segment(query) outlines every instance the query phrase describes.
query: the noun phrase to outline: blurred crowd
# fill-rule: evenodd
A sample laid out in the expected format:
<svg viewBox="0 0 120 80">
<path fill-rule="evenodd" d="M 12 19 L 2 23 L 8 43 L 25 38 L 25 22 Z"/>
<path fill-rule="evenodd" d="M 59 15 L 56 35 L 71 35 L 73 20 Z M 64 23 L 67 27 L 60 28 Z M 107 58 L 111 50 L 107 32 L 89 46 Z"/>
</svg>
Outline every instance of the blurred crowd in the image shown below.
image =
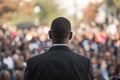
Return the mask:
<svg viewBox="0 0 120 80">
<path fill-rule="evenodd" d="M 70 44 L 68 44 L 72 50 L 76 52 L 80 55 L 82 55 L 87 57 L 91 59 L 91 63 L 93 67 L 94 72 L 93 73 L 95 80 L 111 80 L 114 75 L 120 74 L 120 34 L 116 25 L 112 23 L 111 24 L 107 24 L 103 26 L 93 24 L 89 25 L 83 23 L 79 26 L 85 26 L 81 28 L 74 32 L 74 36 L 70 42 Z M 40 27 L 36 27 L 38 28 L 25 29 L 9 28 L 5 28 L 7 29 L 0 28 L 0 80 L 23 80 L 24 72 L 24 70 L 26 66 L 26 60 L 31 57 L 42 54 L 45 51 L 49 49 L 52 45 L 51 41 L 49 39 L 47 34 L 48 30 L 48 29 L 46 26 L 44 29 Z"/>
</svg>

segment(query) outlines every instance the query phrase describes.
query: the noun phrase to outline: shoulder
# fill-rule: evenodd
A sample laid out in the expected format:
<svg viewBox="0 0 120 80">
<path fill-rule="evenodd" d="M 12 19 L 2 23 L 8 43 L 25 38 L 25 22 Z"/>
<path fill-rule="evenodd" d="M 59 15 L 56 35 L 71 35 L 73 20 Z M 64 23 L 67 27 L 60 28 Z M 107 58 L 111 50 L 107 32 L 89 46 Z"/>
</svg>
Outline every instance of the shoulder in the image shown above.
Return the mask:
<svg viewBox="0 0 120 80">
<path fill-rule="evenodd" d="M 38 62 L 39 61 L 44 61 L 41 59 L 44 59 L 46 54 L 48 53 L 46 52 L 43 53 L 30 58 L 27 60 L 27 64 L 34 64 Z"/>
<path fill-rule="evenodd" d="M 88 57 L 84 56 L 72 51 L 73 55 L 80 59 L 86 60 L 90 60 Z"/>
<path fill-rule="evenodd" d="M 78 54 L 72 51 L 72 56 L 74 56 L 74 59 L 77 59 L 77 62 L 86 63 L 84 64 L 89 64 L 90 63 L 90 59 L 88 57 L 81 55 Z"/>
</svg>

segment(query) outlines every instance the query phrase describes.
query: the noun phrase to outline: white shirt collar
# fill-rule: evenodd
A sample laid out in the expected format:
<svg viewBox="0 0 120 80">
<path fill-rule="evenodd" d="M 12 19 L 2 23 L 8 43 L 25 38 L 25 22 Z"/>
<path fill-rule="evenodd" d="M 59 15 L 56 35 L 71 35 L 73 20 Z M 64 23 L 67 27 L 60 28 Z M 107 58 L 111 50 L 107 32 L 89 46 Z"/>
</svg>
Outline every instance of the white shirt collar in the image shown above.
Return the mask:
<svg viewBox="0 0 120 80">
<path fill-rule="evenodd" d="M 54 44 L 51 46 L 69 46 L 66 44 Z"/>
<path fill-rule="evenodd" d="M 54 44 L 50 47 L 59 46 L 69 46 L 66 44 Z M 45 52 L 49 50 L 48 48 L 44 50 L 46 51 Z M 43 52 L 44 52 L 44 51 L 43 50 Z"/>
</svg>

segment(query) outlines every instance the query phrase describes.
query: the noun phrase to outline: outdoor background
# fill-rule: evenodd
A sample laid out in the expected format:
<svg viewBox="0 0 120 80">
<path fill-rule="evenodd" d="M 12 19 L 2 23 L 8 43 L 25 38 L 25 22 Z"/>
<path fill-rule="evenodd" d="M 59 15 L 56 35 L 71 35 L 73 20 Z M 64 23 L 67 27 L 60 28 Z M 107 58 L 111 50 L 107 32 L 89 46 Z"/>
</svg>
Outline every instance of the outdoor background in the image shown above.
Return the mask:
<svg viewBox="0 0 120 80">
<path fill-rule="evenodd" d="M 94 77 L 95 80 L 111 80 L 113 76 L 120 74 L 120 0 L 0 0 L 0 80 L 23 80 L 24 70 L 26 66 L 26 60 L 33 56 L 41 54 L 46 50 L 50 48 L 52 44 L 49 38 L 48 37 L 48 33 L 52 20 L 57 17 L 62 16 L 67 18 L 71 21 L 72 25 L 72 31 L 74 32 L 74 36 L 70 42 L 69 47 L 78 54 L 81 55 L 85 56 L 91 59 L 91 63 L 93 67 L 94 71 L 93 73 Z"/>
</svg>

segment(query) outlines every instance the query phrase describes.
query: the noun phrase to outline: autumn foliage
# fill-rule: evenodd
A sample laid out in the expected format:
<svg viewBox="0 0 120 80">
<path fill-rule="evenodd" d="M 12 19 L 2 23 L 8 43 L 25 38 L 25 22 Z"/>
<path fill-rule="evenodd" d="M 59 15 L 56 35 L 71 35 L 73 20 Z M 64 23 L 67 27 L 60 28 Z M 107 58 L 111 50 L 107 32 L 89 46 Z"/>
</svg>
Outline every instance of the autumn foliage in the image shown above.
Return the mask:
<svg viewBox="0 0 120 80">
<path fill-rule="evenodd" d="M 0 0 L 0 16 L 5 19 L 8 19 L 12 17 L 12 13 L 16 11 L 16 12 L 23 13 L 31 13 L 29 12 L 33 11 L 34 3 L 32 2 L 27 2 L 20 0 Z"/>
</svg>

